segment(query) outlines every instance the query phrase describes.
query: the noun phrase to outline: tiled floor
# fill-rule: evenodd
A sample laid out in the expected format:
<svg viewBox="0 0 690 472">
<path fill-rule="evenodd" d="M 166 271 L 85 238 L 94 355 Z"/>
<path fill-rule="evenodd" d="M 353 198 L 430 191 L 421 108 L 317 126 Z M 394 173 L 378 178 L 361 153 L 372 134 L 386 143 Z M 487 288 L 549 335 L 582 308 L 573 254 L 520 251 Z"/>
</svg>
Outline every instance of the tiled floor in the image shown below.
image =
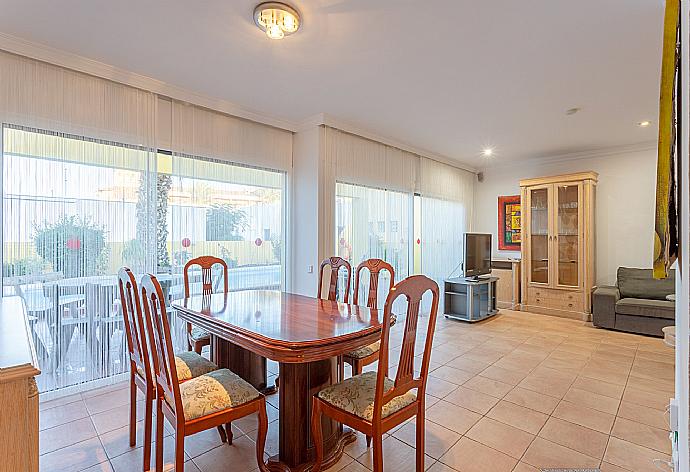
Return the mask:
<svg viewBox="0 0 690 472">
<path fill-rule="evenodd" d="M 427 389 L 426 464 L 430 472 L 533 472 L 546 467 L 600 467 L 603 472 L 667 470 L 652 463 L 655 459 L 668 460 L 670 451 L 665 410 L 674 388 L 673 351 L 657 339 L 596 329 L 585 323 L 519 312 L 503 311 L 501 315 L 483 323 L 471 325 L 439 318 L 432 355 L 431 371 Z M 41 471 L 141 471 L 141 448 L 128 448 L 128 397 L 126 383 L 41 404 Z M 255 418 L 234 422 L 235 438 L 233 446 L 222 445 L 215 429 L 186 439 L 186 471 L 224 471 L 249 472 L 256 469 L 254 453 Z M 408 422 L 393 431 L 384 439 L 384 462 L 386 471 L 405 472 L 414 470 L 414 425 Z M 364 472 L 371 469 L 372 455 L 361 434 L 358 441 L 348 446 L 344 457 L 331 471 Z M 269 432 L 266 453 L 276 454 L 278 435 L 278 397 L 269 397 Z M 401 322 L 391 333 L 391 359 L 397 359 L 401 337 Z M 166 470 L 170 470 L 173 448 L 169 430 L 165 444 Z M 268 368 L 275 375 L 274 363 Z"/>
</svg>

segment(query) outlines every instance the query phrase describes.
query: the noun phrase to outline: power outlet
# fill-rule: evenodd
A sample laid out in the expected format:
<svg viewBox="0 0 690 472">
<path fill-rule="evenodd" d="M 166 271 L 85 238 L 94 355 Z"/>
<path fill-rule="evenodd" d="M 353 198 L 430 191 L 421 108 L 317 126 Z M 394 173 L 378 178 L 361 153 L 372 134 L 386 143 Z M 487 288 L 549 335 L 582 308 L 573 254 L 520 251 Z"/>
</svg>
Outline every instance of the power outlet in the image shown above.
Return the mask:
<svg viewBox="0 0 690 472">
<path fill-rule="evenodd" d="M 307 268 L 307 273 L 312 274 L 314 270 L 314 266 L 312 265 L 308 265 Z"/>
</svg>

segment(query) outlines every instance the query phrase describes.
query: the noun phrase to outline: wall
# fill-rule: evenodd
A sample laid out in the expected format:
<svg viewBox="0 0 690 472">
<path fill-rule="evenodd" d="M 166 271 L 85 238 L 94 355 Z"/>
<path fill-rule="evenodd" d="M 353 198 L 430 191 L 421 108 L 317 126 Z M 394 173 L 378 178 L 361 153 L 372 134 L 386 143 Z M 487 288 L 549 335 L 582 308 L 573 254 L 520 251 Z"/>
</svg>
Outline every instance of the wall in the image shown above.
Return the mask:
<svg viewBox="0 0 690 472">
<path fill-rule="evenodd" d="M 493 233 L 494 258 L 520 257 L 520 252 L 498 251 L 497 220 L 498 216 L 497 201 L 498 196 L 519 194 L 519 179 L 562 174 L 591 170 L 599 173 L 599 182 L 596 189 L 595 210 L 595 256 L 597 284 L 613 284 L 618 266 L 651 267 L 652 261 L 656 171 L 656 150 L 646 150 L 565 160 L 550 163 L 542 161 L 502 167 L 492 167 L 484 170 L 484 181 L 476 184 L 473 231 Z"/>
</svg>

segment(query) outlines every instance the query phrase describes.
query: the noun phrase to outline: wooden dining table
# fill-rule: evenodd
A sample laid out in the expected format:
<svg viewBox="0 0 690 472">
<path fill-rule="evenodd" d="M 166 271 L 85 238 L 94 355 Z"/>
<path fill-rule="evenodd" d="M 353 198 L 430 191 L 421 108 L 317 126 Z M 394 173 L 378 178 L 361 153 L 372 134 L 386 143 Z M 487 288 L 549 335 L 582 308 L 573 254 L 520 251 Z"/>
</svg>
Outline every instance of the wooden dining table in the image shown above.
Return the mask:
<svg viewBox="0 0 690 472">
<path fill-rule="evenodd" d="M 180 318 L 206 330 L 211 334 L 211 354 L 213 362 L 236 373 L 260 390 L 267 390 L 266 358 L 279 362 L 279 454 L 269 460 L 269 469 L 277 471 L 309 471 L 315 452 L 310 430 L 312 396 L 323 388 L 336 382 L 338 369 L 336 360 L 338 356 L 377 341 L 380 337 L 382 311 L 331 301 L 271 290 L 248 290 L 218 294 L 193 296 L 171 303 Z M 322 420 L 324 443 L 324 468 L 338 461 L 346 444 L 355 440 L 355 432 L 344 430 L 342 425 L 324 416 Z"/>
</svg>

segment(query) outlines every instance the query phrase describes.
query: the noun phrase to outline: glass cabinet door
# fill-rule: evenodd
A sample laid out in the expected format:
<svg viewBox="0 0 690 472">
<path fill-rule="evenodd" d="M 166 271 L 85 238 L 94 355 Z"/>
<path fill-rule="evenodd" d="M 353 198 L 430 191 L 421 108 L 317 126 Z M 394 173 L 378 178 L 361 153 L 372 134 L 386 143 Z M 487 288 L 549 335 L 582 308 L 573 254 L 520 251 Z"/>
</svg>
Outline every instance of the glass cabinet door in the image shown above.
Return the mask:
<svg viewBox="0 0 690 472">
<path fill-rule="evenodd" d="M 579 286 L 579 256 L 580 249 L 579 206 L 581 187 L 577 184 L 570 185 L 557 185 L 556 190 L 556 221 L 557 229 L 556 233 L 557 269 L 557 284 L 564 286 Z"/>
<path fill-rule="evenodd" d="M 530 213 L 530 243 L 531 249 L 530 272 L 530 281 L 538 283 L 549 284 L 549 187 L 542 187 L 540 188 L 534 188 L 529 190 Z"/>
</svg>

